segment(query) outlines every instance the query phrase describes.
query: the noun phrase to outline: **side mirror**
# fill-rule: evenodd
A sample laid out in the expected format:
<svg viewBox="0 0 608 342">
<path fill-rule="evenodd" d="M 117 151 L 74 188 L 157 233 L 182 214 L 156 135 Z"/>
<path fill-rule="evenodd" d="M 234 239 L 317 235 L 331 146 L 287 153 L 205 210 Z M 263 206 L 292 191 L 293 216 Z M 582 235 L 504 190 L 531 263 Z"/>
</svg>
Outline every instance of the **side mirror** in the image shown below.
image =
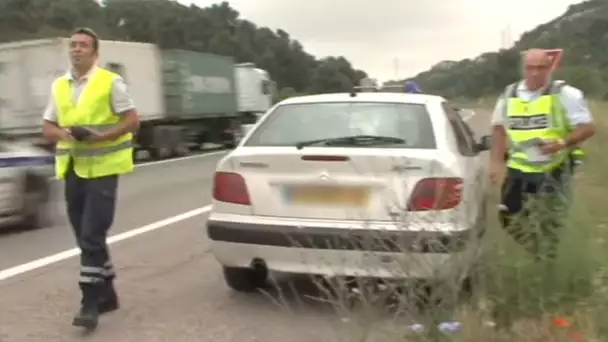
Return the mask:
<svg viewBox="0 0 608 342">
<path fill-rule="evenodd" d="M 492 137 L 489 135 L 485 135 L 481 137 L 479 143 L 477 143 L 477 150 L 481 152 L 484 151 L 490 150 L 492 146 Z"/>
</svg>

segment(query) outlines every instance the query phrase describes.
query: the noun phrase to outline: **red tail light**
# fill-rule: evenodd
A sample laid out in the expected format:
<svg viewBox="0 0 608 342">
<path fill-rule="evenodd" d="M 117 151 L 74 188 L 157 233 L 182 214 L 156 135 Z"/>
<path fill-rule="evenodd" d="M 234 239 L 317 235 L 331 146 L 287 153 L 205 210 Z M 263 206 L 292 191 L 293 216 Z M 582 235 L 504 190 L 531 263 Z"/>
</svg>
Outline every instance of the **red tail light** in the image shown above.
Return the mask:
<svg viewBox="0 0 608 342">
<path fill-rule="evenodd" d="M 410 202 L 408 206 L 408 211 L 418 211 L 441 210 L 450 209 L 455 207 L 461 203 L 462 197 L 462 189 L 463 179 L 454 177 L 452 178 L 426 178 L 419 181 L 414 188 L 410 197 Z"/>
<path fill-rule="evenodd" d="M 251 205 L 251 203 L 246 184 L 244 179 L 240 174 L 228 172 L 216 172 L 214 176 L 213 194 L 213 198 L 218 201 L 244 205 Z"/>
</svg>

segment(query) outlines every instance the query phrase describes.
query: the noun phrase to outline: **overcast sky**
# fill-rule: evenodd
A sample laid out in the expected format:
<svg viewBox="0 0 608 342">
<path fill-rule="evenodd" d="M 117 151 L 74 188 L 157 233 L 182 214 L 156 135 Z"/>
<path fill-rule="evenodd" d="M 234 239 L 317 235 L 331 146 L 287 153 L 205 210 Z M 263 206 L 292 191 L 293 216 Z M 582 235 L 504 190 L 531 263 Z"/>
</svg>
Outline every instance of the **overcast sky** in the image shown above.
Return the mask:
<svg viewBox="0 0 608 342">
<path fill-rule="evenodd" d="M 303 44 L 307 52 L 319 57 L 330 55 L 344 55 L 358 68 L 362 69 L 380 80 L 408 77 L 425 70 L 441 60 L 457 60 L 478 55 L 483 52 L 497 50 L 503 43 L 504 32 L 510 24 L 511 41 L 517 40 L 520 34 L 560 15 L 572 4 L 582 2 L 578 0 L 522 0 L 496 1 L 468 0 L 308 0 L 229 0 L 230 5 L 241 13 L 242 17 L 260 25 L 274 29 L 281 28 Z M 185 4 L 193 3 L 202 7 L 221 1 L 211 0 L 177 0 Z"/>
</svg>

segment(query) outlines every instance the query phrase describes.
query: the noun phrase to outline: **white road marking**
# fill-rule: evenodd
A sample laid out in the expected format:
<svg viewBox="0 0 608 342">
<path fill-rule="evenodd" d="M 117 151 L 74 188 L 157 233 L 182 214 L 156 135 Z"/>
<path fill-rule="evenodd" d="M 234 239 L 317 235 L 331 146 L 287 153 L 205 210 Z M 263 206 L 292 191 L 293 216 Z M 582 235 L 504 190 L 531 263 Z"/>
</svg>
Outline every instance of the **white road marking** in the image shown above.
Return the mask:
<svg viewBox="0 0 608 342">
<path fill-rule="evenodd" d="M 109 245 L 128 239 L 156 230 L 160 229 L 197 216 L 207 213 L 211 210 L 211 205 L 195 209 L 151 223 L 147 225 L 124 232 L 108 237 L 107 242 Z M 0 281 L 7 279 L 47 266 L 63 261 L 81 254 L 79 248 L 74 248 L 44 257 L 19 265 L 6 269 L 0 271 Z"/>
</svg>

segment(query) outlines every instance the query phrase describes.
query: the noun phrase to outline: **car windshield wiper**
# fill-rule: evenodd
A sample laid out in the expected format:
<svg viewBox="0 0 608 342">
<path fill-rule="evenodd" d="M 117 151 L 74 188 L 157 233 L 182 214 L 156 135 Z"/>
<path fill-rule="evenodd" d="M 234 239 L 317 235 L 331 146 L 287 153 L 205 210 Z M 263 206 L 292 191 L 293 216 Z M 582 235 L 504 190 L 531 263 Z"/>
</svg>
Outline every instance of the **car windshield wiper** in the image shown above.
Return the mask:
<svg viewBox="0 0 608 342">
<path fill-rule="evenodd" d="M 353 135 L 355 136 L 350 136 L 331 138 L 313 140 L 300 142 L 296 144 L 296 149 L 301 149 L 304 147 L 322 143 L 329 146 L 334 145 L 368 145 L 391 144 L 403 144 L 407 142 L 405 140 L 400 138 L 387 136 L 363 135 Z"/>
</svg>

